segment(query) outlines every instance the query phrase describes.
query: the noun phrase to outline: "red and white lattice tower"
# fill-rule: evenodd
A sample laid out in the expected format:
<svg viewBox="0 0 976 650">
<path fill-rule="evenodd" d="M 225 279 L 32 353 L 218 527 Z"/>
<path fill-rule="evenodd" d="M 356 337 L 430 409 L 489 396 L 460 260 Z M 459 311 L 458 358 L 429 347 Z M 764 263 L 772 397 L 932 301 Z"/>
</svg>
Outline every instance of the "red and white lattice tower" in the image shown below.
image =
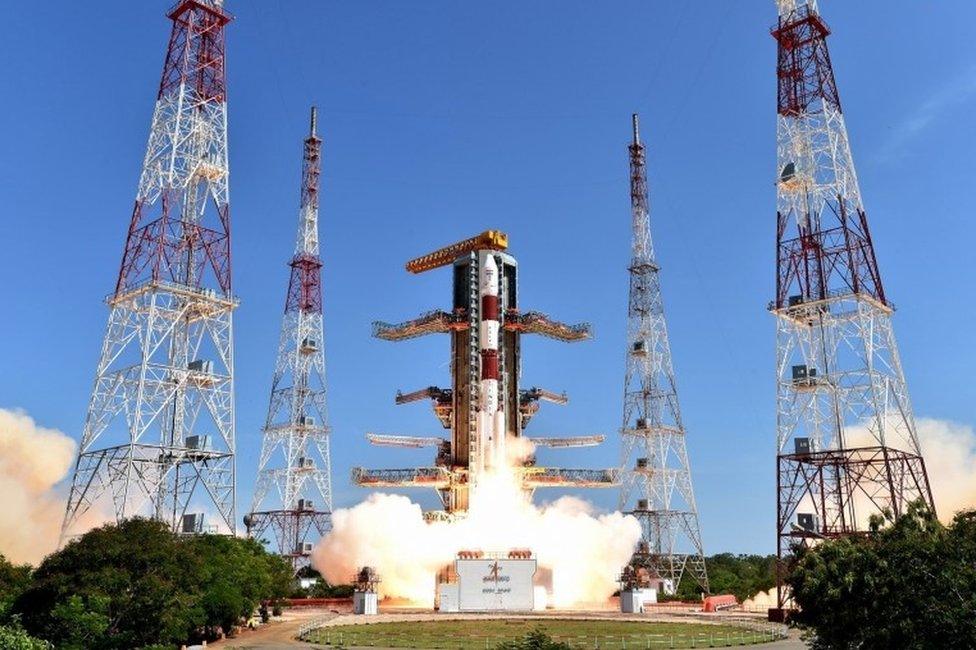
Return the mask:
<svg viewBox="0 0 976 650">
<path fill-rule="evenodd" d="M 176 532 L 235 531 L 235 439 L 232 313 L 237 304 L 232 294 L 225 60 L 225 28 L 230 19 L 219 0 L 180 0 L 168 15 L 173 23 L 140 180 L 115 290 L 107 299 L 110 314 L 61 533 L 70 534 L 90 507 L 113 508 L 117 520 L 139 515 L 161 519 Z"/>
<path fill-rule="evenodd" d="M 635 555 L 663 582 L 664 590 L 674 594 L 686 570 L 706 593 L 708 582 L 683 425 L 679 405 L 657 265 L 650 232 L 645 149 L 639 138 L 638 117 L 633 115 L 633 140 L 629 147 L 633 235 L 628 316 L 628 339 L 623 417 L 620 509 L 633 515 L 640 521 L 642 529 L 641 547 Z"/>
<path fill-rule="evenodd" d="M 777 0 L 779 19 L 772 32 L 778 44 L 777 161 L 777 257 L 776 298 L 769 308 L 777 318 L 777 431 L 778 551 L 781 569 L 795 546 L 866 531 L 869 516 L 886 511 L 900 517 L 909 502 L 920 499 L 934 507 L 919 443 L 912 409 L 891 324 L 892 305 L 885 294 L 857 181 L 840 102 L 826 42 L 829 31 L 813 0 Z M 779 608 L 789 600 L 780 580 Z"/>
<path fill-rule="evenodd" d="M 316 113 L 313 107 L 309 137 L 305 139 L 297 242 L 294 256 L 290 262 L 291 272 L 268 413 L 264 429 L 258 476 L 251 511 L 244 519 L 249 536 L 259 537 L 270 530 L 275 540 L 279 554 L 290 559 L 296 570 L 307 563 L 312 549 L 312 535 L 325 535 L 330 528 L 332 505 L 329 436 L 327 424 L 321 276 L 322 263 L 319 256 L 318 215 L 321 162 L 321 140 L 316 134 Z"/>
</svg>

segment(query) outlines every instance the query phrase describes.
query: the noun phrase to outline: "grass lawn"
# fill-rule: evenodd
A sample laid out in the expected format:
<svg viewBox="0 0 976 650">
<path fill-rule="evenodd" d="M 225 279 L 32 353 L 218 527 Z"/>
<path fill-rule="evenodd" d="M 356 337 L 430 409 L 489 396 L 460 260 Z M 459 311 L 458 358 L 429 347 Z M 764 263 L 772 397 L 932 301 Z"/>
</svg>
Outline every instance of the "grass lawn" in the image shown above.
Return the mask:
<svg viewBox="0 0 976 650">
<path fill-rule="evenodd" d="M 749 644 L 773 640 L 769 633 L 756 632 L 732 626 L 694 623 L 668 623 L 601 620 L 516 620 L 421 621 L 326 627 L 312 632 L 306 640 L 316 643 L 338 646 L 363 646 L 444 649 L 450 648 L 477 649 L 492 648 L 500 643 L 521 638 L 533 630 L 540 629 L 554 639 L 579 648 L 702 648 L 732 644 Z"/>
</svg>

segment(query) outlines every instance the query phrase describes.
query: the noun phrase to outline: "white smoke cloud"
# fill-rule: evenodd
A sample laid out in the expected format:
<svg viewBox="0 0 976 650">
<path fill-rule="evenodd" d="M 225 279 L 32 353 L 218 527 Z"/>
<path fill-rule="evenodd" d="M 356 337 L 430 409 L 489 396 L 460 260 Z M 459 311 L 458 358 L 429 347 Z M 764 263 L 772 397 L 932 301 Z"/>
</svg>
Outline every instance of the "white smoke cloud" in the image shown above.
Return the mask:
<svg viewBox="0 0 976 650">
<path fill-rule="evenodd" d="M 775 587 L 762 591 L 743 601 L 742 605 L 742 609 L 746 611 L 765 611 L 770 608 L 774 608 L 778 606 L 777 597 L 777 589 Z"/>
<path fill-rule="evenodd" d="M 74 441 L 60 431 L 38 426 L 31 417 L 22 412 L 0 409 L 0 492 L 3 496 L 0 508 L 0 552 L 14 563 L 36 563 L 56 548 L 65 507 L 65 500 L 54 492 L 54 486 L 66 476 L 73 462 L 76 447 Z"/>
<path fill-rule="evenodd" d="M 950 421 L 919 417 L 916 424 L 927 471 L 940 520 L 948 523 L 958 511 L 976 508 L 976 433 L 972 426 Z"/>
<path fill-rule="evenodd" d="M 552 604 L 558 607 L 606 600 L 618 586 L 616 579 L 640 537 L 640 526 L 635 518 L 618 513 L 596 514 L 590 504 L 577 498 L 563 497 L 548 505 L 535 506 L 526 499 L 509 472 L 485 477 L 473 495 L 468 517 L 451 522 L 424 523 L 420 506 L 401 495 L 374 494 L 353 508 L 336 510 L 332 517 L 333 530 L 315 547 L 311 563 L 332 583 L 348 583 L 356 570 L 365 565 L 376 567 L 382 580 L 379 587 L 382 595 L 406 598 L 415 604 L 432 606 L 436 572 L 451 564 L 459 550 L 507 551 L 514 548 L 532 549 L 541 567 L 552 570 Z"/>
<path fill-rule="evenodd" d="M 949 523 L 959 510 L 976 509 L 976 432 L 971 426 L 946 420 L 931 418 L 916 418 L 916 429 L 938 516 L 943 523 Z M 878 445 L 877 439 L 867 425 L 850 426 L 845 429 L 845 443 L 850 448 Z M 864 530 L 868 529 L 870 517 L 878 513 L 864 492 L 856 492 L 853 497 L 858 527 Z M 796 512 L 815 512 L 809 492 L 801 498 Z M 889 438 L 889 444 L 904 448 L 904 444 Z"/>
<path fill-rule="evenodd" d="M 948 523 L 959 510 L 976 508 L 976 432 L 971 426 L 946 420 L 931 418 L 916 418 L 916 428 L 937 511 L 942 522 Z M 845 434 L 848 446 L 854 447 L 878 444 L 866 426 L 848 427 Z M 869 508 L 863 507 L 859 509 L 865 520 L 859 523 L 865 527 L 867 518 L 871 513 Z"/>
</svg>

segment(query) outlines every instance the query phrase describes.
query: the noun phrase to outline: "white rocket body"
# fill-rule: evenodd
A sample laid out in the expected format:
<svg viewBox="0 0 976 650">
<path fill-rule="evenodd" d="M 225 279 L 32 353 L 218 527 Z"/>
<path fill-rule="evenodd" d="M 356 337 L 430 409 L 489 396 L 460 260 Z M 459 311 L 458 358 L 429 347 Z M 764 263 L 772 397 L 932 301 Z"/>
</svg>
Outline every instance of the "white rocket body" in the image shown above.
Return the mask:
<svg viewBox="0 0 976 650">
<path fill-rule="evenodd" d="M 479 286 L 481 309 L 480 334 L 481 358 L 480 407 L 478 422 L 478 457 L 475 464 L 477 474 L 482 470 L 503 467 L 505 463 L 506 422 L 500 398 L 499 347 L 500 326 L 499 271 L 493 254 L 486 254 L 482 265 Z"/>
</svg>

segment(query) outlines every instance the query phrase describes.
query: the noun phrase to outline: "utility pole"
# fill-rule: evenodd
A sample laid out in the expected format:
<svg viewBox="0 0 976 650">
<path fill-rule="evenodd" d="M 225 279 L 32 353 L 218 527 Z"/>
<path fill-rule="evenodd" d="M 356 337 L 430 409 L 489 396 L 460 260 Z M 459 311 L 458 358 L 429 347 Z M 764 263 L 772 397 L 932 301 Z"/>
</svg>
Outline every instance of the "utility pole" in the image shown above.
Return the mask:
<svg viewBox="0 0 976 650">
<path fill-rule="evenodd" d="M 107 300 L 110 313 L 62 527 L 62 542 L 91 507 L 113 508 L 116 520 L 145 515 L 163 521 L 176 533 L 235 532 L 235 436 L 232 313 L 237 304 L 231 288 L 231 249 L 225 60 L 225 28 L 231 19 L 218 0 L 182 0 L 167 14 L 173 24 L 154 111 L 147 148 L 116 286 Z M 204 512 L 215 521 L 204 525 Z"/>
<path fill-rule="evenodd" d="M 709 588 L 685 438 L 673 368 L 657 264 L 650 231 L 645 149 L 640 139 L 637 114 L 633 118 L 633 139 L 629 147 L 633 235 L 628 316 L 628 333 L 623 417 L 620 509 L 635 516 L 641 522 L 642 540 L 637 553 L 662 582 L 664 590 L 674 594 L 686 570 L 707 594 Z"/>
<path fill-rule="evenodd" d="M 298 232 L 294 256 L 289 264 L 291 271 L 267 418 L 264 428 L 258 475 L 251 511 L 244 519 L 249 536 L 258 537 L 270 529 L 274 537 L 279 554 L 289 559 L 296 571 L 308 563 L 312 548 L 311 535 L 326 535 L 331 525 L 332 500 L 329 431 L 327 423 L 321 272 L 322 263 L 319 254 L 318 214 L 321 165 L 321 140 L 316 133 L 316 110 L 311 108 L 310 130 L 304 146 Z"/>
<path fill-rule="evenodd" d="M 885 512 L 900 518 L 911 501 L 920 500 L 935 509 L 918 439 L 912 408 L 891 323 L 893 307 L 884 290 L 851 155 L 843 114 L 826 42 L 829 30 L 813 0 L 776 0 L 780 19 L 771 32 L 778 45 L 777 78 L 777 255 L 776 296 L 769 309 L 777 317 L 777 479 L 778 617 L 791 603 L 783 583 L 785 569 L 796 548 L 815 544 L 820 540 L 855 535 L 868 530 L 868 517 Z"/>
</svg>

